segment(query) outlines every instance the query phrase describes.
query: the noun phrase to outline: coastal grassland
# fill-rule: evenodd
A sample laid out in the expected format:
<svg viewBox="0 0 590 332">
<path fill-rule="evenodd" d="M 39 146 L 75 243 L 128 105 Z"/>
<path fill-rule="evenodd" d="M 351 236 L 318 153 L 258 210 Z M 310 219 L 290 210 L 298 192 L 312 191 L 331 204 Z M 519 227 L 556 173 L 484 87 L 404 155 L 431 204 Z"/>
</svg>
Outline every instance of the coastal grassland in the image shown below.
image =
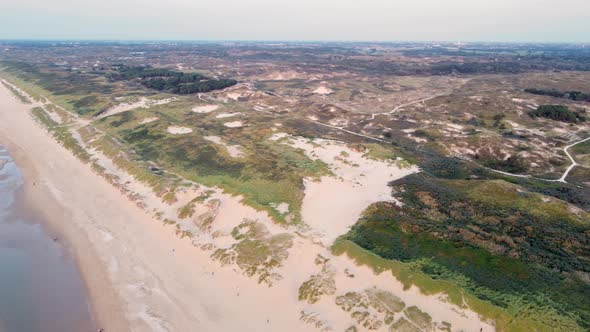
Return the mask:
<svg viewBox="0 0 590 332">
<path fill-rule="evenodd" d="M 571 151 L 575 154 L 590 154 L 590 141 L 585 141 L 585 142 L 577 144 L 572 147 L 571 146 Z"/>
<path fill-rule="evenodd" d="M 361 262 L 383 268 L 384 263 L 404 284 L 414 283 L 427 293 L 446 292 L 452 302 L 460 305 L 462 297 L 469 299 L 468 305 L 482 316 L 495 319 L 500 330 L 513 331 L 517 330 L 566 331 L 587 329 L 590 318 L 590 286 L 582 277 L 590 272 L 589 250 L 590 216 L 585 212 L 572 213 L 564 202 L 528 192 L 524 188 L 501 181 L 447 180 L 435 178 L 419 173 L 394 182 L 393 186 L 404 203 L 403 209 L 388 203 L 377 203 L 366 210 L 362 218 L 333 248 L 338 252 L 347 252 Z"/>
<path fill-rule="evenodd" d="M 290 223 L 298 223 L 301 219 L 300 213 L 304 187 L 303 178 L 317 178 L 330 173 L 326 163 L 308 158 L 303 151 L 268 139 L 272 132 L 268 126 L 273 116 L 254 112 L 236 104 L 224 104 L 213 114 L 198 114 L 191 111 L 195 104 L 194 99 L 187 98 L 169 104 L 117 114 L 94 122 L 96 126 L 118 141 L 129 147 L 142 162 L 150 161 L 187 179 L 209 186 L 217 186 L 232 194 L 242 195 L 245 203 L 255 208 L 267 211 L 275 220 Z M 206 139 L 205 136 L 217 136 L 229 144 L 239 146 L 243 152 L 240 157 L 232 157 L 224 146 Z M 177 134 L 169 132 L 170 126 L 179 126 L 192 129 L 191 133 Z M 224 122 L 242 120 L 245 125 L 239 129 L 224 127 Z M 223 112 L 227 113 L 240 112 L 246 115 L 228 119 L 214 116 Z M 290 206 L 287 213 L 279 212 L 275 207 L 282 203 L 286 203 Z M 158 117 L 157 121 L 142 124 L 141 119 Z"/>
<path fill-rule="evenodd" d="M 356 264 L 369 267 L 378 274 L 389 272 L 407 288 L 414 286 L 418 287 L 423 294 L 428 295 L 433 295 L 442 293 L 446 295 L 446 300 L 462 308 L 468 307 L 478 313 L 483 319 L 496 321 L 496 327 L 501 327 L 508 323 L 510 319 L 508 312 L 504 309 L 493 305 L 470 294 L 459 286 L 449 281 L 433 278 L 427 274 L 415 268 L 415 265 L 397 260 L 383 258 L 372 252 L 363 248 L 344 236 L 335 241 L 331 248 L 332 252 L 336 255 L 346 255 L 352 259 Z"/>
<path fill-rule="evenodd" d="M 58 142 L 73 153 L 78 158 L 85 163 L 90 162 L 90 156 L 88 153 L 73 136 L 68 126 L 59 124 L 50 117 L 42 107 L 36 107 L 31 110 L 33 118 L 36 120 L 47 129 L 56 140 Z"/>
<path fill-rule="evenodd" d="M 144 89 L 138 89 L 120 82 L 109 82 L 105 77 L 95 73 L 68 71 L 56 66 L 47 64 L 32 64 L 15 61 L 1 61 L 0 66 L 0 75 L 30 94 L 36 101 L 43 101 L 45 98 L 69 111 L 82 116 L 95 116 L 118 103 L 117 99 L 122 99 L 132 96 L 150 95 Z"/>
<path fill-rule="evenodd" d="M 399 168 L 405 168 L 410 167 L 413 163 L 414 158 L 408 155 L 404 155 L 400 150 L 392 146 L 374 143 L 366 143 L 361 145 L 365 150 L 363 157 L 370 159 L 384 161 L 392 162 L 396 164 Z"/>
<path fill-rule="evenodd" d="M 243 195 L 244 202 L 258 209 L 267 211 L 275 220 L 293 223 L 299 223 L 301 219 L 300 212 L 303 195 L 303 177 L 318 178 L 329 173 L 328 166 L 320 161 L 309 159 L 303 151 L 282 144 L 266 140 L 271 133 L 268 123 L 276 118 L 272 115 L 257 113 L 240 103 L 225 103 L 215 113 L 199 114 L 191 111 L 193 107 L 202 103 L 196 96 L 181 96 L 169 104 L 125 112 L 92 122 L 104 135 L 95 132 L 91 135 L 84 128 L 81 133 L 83 137 L 90 136 L 94 139 L 91 146 L 100 150 L 118 166 L 126 170 L 136 178 L 149 184 L 159 195 L 174 201 L 172 190 L 178 185 L 178 179 L 162 170 L 165 169 L 193 181 L 211 186 L 217 186 L 232 194 Z M 121 82 L 109 82 L 99 75 L 66 71 L 55 66 L 31 65 L 19 62 L 2 62 L 2 74 L 39 101 L 47 100 L 73 113 L 88 118 L 98 115 L 113 105 L 136 98 L 147 92 L 135 90 Z M 233 158 L 225 147 L 205 139 L 209 135 L 219 136 L 227 144 L 239 146 L 244 153 L 242 158 Z M 63 144 L 74 146 L 72 134 L 55 125 Z M 190 128 L 195 131 L 186 135 L 176 135 L 169 132 L 167 128 L 173 125 Z M 231 121 L 243 121 L 245 125 L 241 128 L 229 128 L 223 124 Z M 222 113 L 244 113 L 236 117 L 217 118 L 216 115 Z M 286 202 L 290 210 L 286 213 L 279 211 L 274 207 Z M 147 117 L 158 117 L 156 122 L 140 124 L 141 120 Z"/>
<path fill-rule="evenodd" d="M 573 156 L 577 163 L 581 165 L 586 167 L 590 167 L 590 141 L 586 141 L 586 142 L 581 143 L 574 146 L 570 149 L 570 152 Z M 590 180 L 590 179 L 587 179 L 587 181 Z"/>
<path fill-rule="evenodd" d="M 107 157 L 113 161 L 116 166 L 132 175 L 135 179 L 149 185 L 156 194 L 162 197 L 164 201 L 175 201 L 173 189 L 180 185 L 180 180 L 175 176 L 164 172 L 158 168 L 145 161 L 132 150 L 128 148 L 109 135 L 102 135 L 91 143 L 91 147 L 98 149 Z"/>
<path fill-rule="evenodd" d="M 218 260 L 223 264 L 235 264 L 244 271 L 247 276 L 258 276 L 258 282 L 272 286 L 273 282 L 282 278 L 275 270 L 281 266 L 283 261 L 289 256 L 289 250 L 293 244 L 293 235 L 288 233 L 271 234 L 263 224 L 250 220 L 244 220 L 241 224 L 235 227 L 232 231 L 231 235 L 237 242 L 230 247 L 217 249 L 211 256 L 213 259 Z"/>
<path fill-rule="evenodd" d="M 13 86 L 2 81 L 2 84 L 18 99 L 23 103 L 26 104 L 31 104 L 31 102 L 28 97 L 24 96 L 21 92 L 14 88 Z"/>
<path fill-rule="evenodd" d="M 590 187 L 590 166 L 584 166 L 586 165 L 590 165 L 590 158 L 587 158 L 577 162 L 580 164 L 577 166 L 568 174 L 567 181 L 571 183 L 574 183 L 580 186 Z M 586 161 L 585 165 L 581 164 Z"/>
</svg>

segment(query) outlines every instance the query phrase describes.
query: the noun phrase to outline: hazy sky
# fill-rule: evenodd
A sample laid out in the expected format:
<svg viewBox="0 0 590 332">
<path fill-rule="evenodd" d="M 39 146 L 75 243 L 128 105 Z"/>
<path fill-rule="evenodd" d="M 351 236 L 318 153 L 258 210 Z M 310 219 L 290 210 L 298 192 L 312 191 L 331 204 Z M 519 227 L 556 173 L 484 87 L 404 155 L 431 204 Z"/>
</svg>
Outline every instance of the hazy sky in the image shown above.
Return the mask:
<svg viewBox="0 0 590 332">
<path fill-rule="evenodd" d="M 194 0 L 0 0 L 0 39 L 111 39 L 270 40 L 371 40 L 392 41 L 415 40 L 545 41 L 590 42 L 590 0 L 216 0 L 212 1 Z"/>
</svg>

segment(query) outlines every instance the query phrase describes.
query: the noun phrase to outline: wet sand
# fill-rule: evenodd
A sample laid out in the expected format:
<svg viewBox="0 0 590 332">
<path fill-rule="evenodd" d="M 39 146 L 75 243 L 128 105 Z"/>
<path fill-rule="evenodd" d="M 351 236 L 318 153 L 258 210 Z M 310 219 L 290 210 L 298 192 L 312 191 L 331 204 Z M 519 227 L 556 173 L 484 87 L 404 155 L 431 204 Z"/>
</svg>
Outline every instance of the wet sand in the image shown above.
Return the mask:
<svg viewBox="0 0 590 332">
<path fill-rule="evenodd" d="M 23 331 L 33 332 L 92 331 L 96 329 L 85 287 L 75 262 L 67 249 L 55 235 L 41 225 L 42 217 L 35 213 L 32 202 L 28 202 L 19 188 L 24 184 L 20 173 L 4 147 L 0 144 L 0 158 L 3 162 L 0 166 L 0 332 Z"/>
</svg>

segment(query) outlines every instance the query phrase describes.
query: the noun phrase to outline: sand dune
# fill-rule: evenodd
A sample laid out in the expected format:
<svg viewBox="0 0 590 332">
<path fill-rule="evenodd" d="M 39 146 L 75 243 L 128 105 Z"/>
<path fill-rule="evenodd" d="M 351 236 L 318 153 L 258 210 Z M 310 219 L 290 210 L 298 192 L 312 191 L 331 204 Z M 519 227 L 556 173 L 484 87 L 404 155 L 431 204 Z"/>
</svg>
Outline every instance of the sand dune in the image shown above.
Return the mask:
<svg viewBox="0 0 590 332">
<path fill-rule="evenodd" d="M 8 146 L 25 175 L 27 195 L 46 215 L 52 227 L 64 233 L 84 275 L 100 324 L 108 331 L 315 331 L 330 329 L 340 332 L 355 324 L 360 332 L 366 330 L 343 307 L 350 305 L 346 292 L 356 292 L 361 297 L 386 296 L 395 303 L 403 302 L 403 309 L 415 306 L 429 315 L 434 325 L 445 321 L 451 323 L 454 330 L 491 331 L 493 327 L 481 321 L 473 312 L 447 303 L 443 295 L 425 296 L 415 288 L 407 289 L 389 273 L 376 274 L 369 268 L 358 266 L 345 256 L 335 256 L 322 244 L 297 234 L 300 229 L 275 224 L 267 214 L 242 204 L 239 197 L 225 194 L 216 188 L 192 187 L 177 195 L 180 201 L 171 206 L 156 204 L 157 196 L 148 190 L 141 191 L 141 200 L 149 206 L 142 209 L 49 137 L 31 117 L 26 106 L 17 102 L 4 87 L 0 87 L 0 141 Z M 315 158 L 331 160 L 333 173 L 342 178 L 346 188 L 325 178 L 318 185 L 321 190 L 348 190 L 345 195 L 360 195 L 366 198 L 355 209 L 381 198 L 383 181 L 377 185 L 377 179 L 368 174 L 368 180 L 361 180 L 361 172 L 374 172 L 388 178 L 403 176 L 388 165 L 370 167 L 370 163 L 347 150 L 350 161 L 361 163 L 359 170 L 346 169 L 344 161 L 333 160 L 345 147 L 336 142 L 328 142 L 325 150 L 310 149 L 305 141 L 295 143 Z M 151 209 L 169 209 L 170 216 L 181 204 L 210 189 L 210 197 L 195 206 L 195 216 L 178 221 L 178 225 L 194 231 L 194 238 L 178 238 L 175 227 L 165 225 L 154 218 Z M 322 223 L 313 213 L 304 220 L 328 239 L 344 231 L 354 221 L 352 216 L 345 217 L 343 224 L 337 224 L 333 209 L 319 206 L 317 211 L 329 221 Z M 268 257 L 253 257 L 239 245 L 243 240 L 231 234 L 236 229 L 251 241 L 269 248 Z M 300 287 L 311 279 L 310 286 L 322 282 L 324 294 L 299 301 Z M 383 320 L 383 311 L 373 304 L 367 309 L 367 326 Z M 140 190 L 139 185 L 114 165 L 106 166 L 112 172 L 117 172 L 121 180 Z M 269 259 L 276 259 L 279 265 L 267 267 L 263 264 Z M 407 317 L 405 312 L 394 313 L 396 318 Z M 378 329 L 387 330 L 387 325 L 379 325 Z M 368 192 L 376 188 L 377 194 Z M 285 206 L 276 206 L 283 211 Z"/>
</svg>

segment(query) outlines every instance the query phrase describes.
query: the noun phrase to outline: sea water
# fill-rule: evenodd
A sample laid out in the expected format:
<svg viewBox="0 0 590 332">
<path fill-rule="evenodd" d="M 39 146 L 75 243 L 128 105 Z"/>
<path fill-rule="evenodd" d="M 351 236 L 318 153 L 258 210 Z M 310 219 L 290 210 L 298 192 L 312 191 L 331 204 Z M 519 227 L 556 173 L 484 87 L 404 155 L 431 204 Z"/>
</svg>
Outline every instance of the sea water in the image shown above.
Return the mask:
<svg viewBox="0 0 590 332">
<path fill-rule="evenodd" d="M 84 285 L 74 260 L 69 256 L 59 240 L 52 236 L 41 226 L 40 221 L 27 212 L 27 207 L 24 202 L 20 202 L 17 193 L 23 182 L 20 172 L 5 148 L 0 144 L 0 332 L 69 332 L 96 331 Z"/>
</svg>

